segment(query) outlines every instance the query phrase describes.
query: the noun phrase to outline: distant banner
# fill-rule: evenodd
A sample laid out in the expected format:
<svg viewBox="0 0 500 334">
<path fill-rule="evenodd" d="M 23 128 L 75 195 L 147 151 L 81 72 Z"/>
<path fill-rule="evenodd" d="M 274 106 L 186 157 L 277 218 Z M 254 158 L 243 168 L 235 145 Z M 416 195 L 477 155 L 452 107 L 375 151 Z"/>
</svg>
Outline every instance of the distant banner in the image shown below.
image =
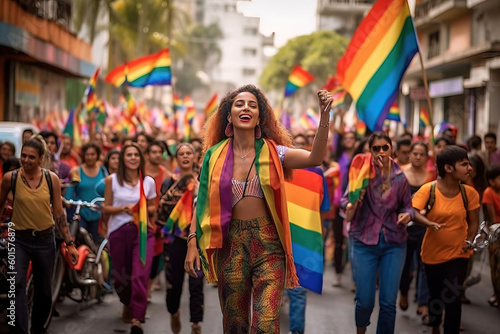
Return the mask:
<svg viewBox="0 0 500 334">
<path fill-rule="evenodd" d="M 40 103 L 40 87 L 39 70 L 35 67 L 27 65 L 20 63 L 16 63 L 15 72 L 15 104 L 21 106 L 38 107 Z"/>
</svg>

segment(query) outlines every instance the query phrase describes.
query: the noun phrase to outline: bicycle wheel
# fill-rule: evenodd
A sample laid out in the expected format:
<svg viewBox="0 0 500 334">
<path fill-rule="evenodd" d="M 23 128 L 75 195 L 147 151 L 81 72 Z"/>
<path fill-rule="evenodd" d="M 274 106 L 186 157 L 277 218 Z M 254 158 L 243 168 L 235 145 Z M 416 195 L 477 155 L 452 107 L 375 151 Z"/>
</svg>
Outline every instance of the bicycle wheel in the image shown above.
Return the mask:
<svg viewBox="0 0 500 334">
<path fill-rule="evenodd" d="M 51 310 L 44 326 L 44 330 L 47 330 L 51 322 L 55 305 L 58 300 L 64 276 L 64 259 L 60 252 L 57 252 L 56 254 L 53 271 L 52 276 L 52 282 L 51 289 L 52 301 Z"/>
</svg>

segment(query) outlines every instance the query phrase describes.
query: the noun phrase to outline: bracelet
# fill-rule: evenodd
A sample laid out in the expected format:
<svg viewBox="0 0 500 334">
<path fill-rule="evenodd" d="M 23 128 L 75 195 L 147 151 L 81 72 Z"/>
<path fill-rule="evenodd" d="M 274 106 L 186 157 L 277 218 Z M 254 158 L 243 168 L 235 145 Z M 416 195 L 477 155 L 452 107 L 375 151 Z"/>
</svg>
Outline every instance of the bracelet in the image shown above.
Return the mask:
<svg viewBox="0 0 500 334">
<path fill-rule="evenodd" d="M 321 123 L 319 123 L 319 127 L 328 128 L 330 124 L 331 123 L 327 122 L 326 125 L 321 125 Z"/>
<path fill-rule="evenodd" d="M 196 232 L 191 232 L 188 236 L 187 240 L 187 244 L 189 244 L 189 243 L 192 239 L 196 238 Z"/>
<path fill-rule="evenodd" d="M 70 242 L 66 242 L 66 247 L 73 245 L 74 247 L 75 244 L 73 240 L 68 241 Z"/>
</svg>

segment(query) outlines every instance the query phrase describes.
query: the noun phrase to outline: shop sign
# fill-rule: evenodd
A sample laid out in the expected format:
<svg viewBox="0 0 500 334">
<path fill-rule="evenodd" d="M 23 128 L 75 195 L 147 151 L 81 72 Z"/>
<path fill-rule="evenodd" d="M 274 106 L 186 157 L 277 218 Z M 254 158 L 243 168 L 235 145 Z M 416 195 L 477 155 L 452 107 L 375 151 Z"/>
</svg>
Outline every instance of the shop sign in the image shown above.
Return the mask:
<svg viewBox="0 0 500 334">
<path fill-rule="evenodd" d="M 464 90 L 463 85 L 463 77 L 456 77 L 454 78 L 447 79 L 431 82 L 430 81 L 429 87 L 429 91 L 431 99 L 432 98 L 450 96 L 458 95 L 463 94 Z"/>
</svg>

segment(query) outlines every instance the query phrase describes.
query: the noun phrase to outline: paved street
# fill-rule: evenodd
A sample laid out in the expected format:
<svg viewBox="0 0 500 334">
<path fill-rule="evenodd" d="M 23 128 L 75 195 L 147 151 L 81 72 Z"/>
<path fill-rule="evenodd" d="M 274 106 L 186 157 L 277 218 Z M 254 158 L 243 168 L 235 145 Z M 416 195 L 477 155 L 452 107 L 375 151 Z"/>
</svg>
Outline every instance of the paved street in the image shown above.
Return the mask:
<svg viewBox="0 0 500 334">
<path fill-rule="evenodd" d="M 347 270 L 344 275 L 341 289 L 332 287 L 333 275 L 333 267 L 329 264 L 326 269 L 323 295 L 319 296 L 309 292 L 306 319 L 306 333 L 354 333 L 354 308 L 353 299 L 354 295 L 350 290 L 352 285 Z M 128 332 L 128 326 L 122 323 L 120 318 L 121 308 L 116 295 L 106 297 L 104 304 L 91 306 L 79 311 L 77 304 L 67 299 L 61 304 L 57 308 L 61 315 L 53 320 L 50 330 L 50 334 L 81 334 L 88 333 L 92 334 L 123 333 Z M 491 284 L 489 278 L 487 265 L 482 267 L 483 277 L 482 281 L 467 290 L 467 295 L 473 304 L 463 306 L 463 323 L 465 327 L 464 333 L 474 333 L 488 334 L 499 333 L 500 323 L 500 311 L 489 306 L 487 300 L 491 294 Z M 149 307 L 147 323 L 144 325 L 145 333 L 151 334 L 170 333 L 170 318 L 166 311 L 163 291 L 153 291 L 153 300 Z M 221 316 L 218 302 L 217 289 L 208 285 L 205 289 L 205 320 L 202 325 L 203 333 L 222 333 L 221 326 Z M 415 312 L 415 305 L 411 304 L 409 309 L 404 312 L 398 309 L 396 327 L 396 333 L 400 334 L 413 333 L 430 333 L 429 327 L 421 325 L 420 319 Z M 187 285 L 185 285 L 181 309 L 181 315 L 183 326 L 181 334 L 190 334 Z M 287 303 L 282 310 L 282 318 L 281 333 L 287 333 L 288 327 L 288 316 Z M 372 315 L 372 324 L 369 328 L 368 333 L 375 333 L 376 317 Z"/>
</svg>

